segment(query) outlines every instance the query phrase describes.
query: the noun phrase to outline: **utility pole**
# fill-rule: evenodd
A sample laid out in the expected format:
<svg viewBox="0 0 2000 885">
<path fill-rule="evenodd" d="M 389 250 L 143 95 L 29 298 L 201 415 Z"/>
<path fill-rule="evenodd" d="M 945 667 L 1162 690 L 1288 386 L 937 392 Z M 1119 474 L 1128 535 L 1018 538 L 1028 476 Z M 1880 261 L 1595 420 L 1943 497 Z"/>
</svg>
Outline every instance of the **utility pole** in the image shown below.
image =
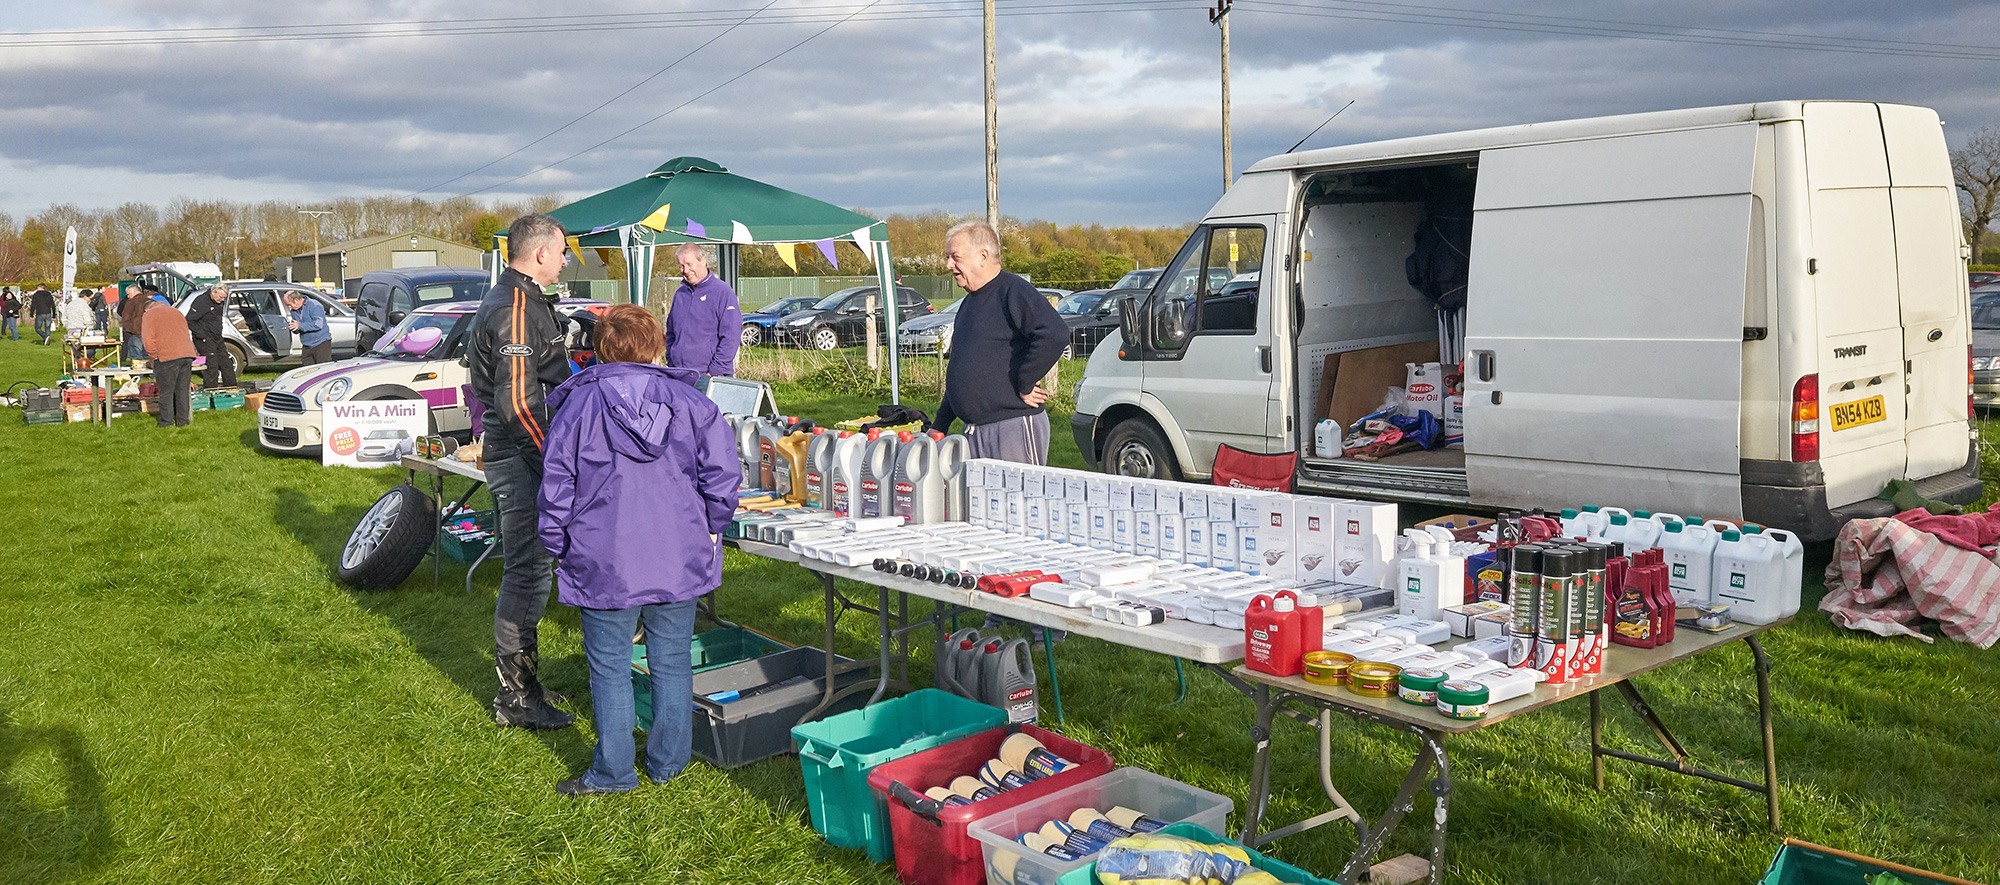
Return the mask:
<svg viewBox="0 0 2000 885">
<path fill-rule="evenodd" d="M 241 278 L 240 269 L 240 241 L 246 239 L 248 235 L 236 234 L 225 238 L 232 242 L 232 280 Z"/>
<path fill-rule="evenodd" d="M 998 204 L 997 107 L 996 51 L 995 38 L 995 0 L 983 0 L 985 147 L 986 173 L 986 220 L 998 236 L 1000 228 Z"/>
<path fill-rule="evenodd" d="M 1215 8 L 1208 12 L 1209 21 L 1219 27 L 1220 37 L 1222 156 L 1224 168 L 1224 192 L 1233 184 L 1233 167 L 1231 141 L 1230 102 L 1230 32 L 1227 17 L 1232 8 L 1233 0 L 1216 0 Z"/>
<path fill-rule="evenodd" d="M 321 286 L 321 262 L 319 249 L 320 227 L 323 217 L 332 214 L 331 210 L 307 210 L 302 208 L 298 210 L 299 214 L 313 216 L 315 225 L 314 240 L 314 268 L 315 272 L 314 283 L 314 288 L 318 290 Z"/>
</svg>

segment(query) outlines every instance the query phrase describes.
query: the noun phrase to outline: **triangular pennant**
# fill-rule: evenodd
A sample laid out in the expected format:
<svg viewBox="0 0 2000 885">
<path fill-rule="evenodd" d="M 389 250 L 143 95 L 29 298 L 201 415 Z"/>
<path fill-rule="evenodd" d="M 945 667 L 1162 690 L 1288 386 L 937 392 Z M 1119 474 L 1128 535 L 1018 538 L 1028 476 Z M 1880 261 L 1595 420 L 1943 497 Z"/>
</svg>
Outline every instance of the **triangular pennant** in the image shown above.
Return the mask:
<svg viewBox="0 0 2000 885">
<path fill-rule="evenodd" d="M 747 244 L 754 243 L 754 239 L 751 234 L 748 228 L 740 222 L 732 221 L 732 236 L 731 241 L 740 244 Z"/>
<path fill-rule="evenodd" d="M 610 260 L 614 250 L 609 248 L 600 248 L 593 249 L 602 265 L 607 267 L 611 264 Z"/>
<path fill-rule="evenodd" d="M 795 252 L 797 244 L 789 243 L 771 244 L 780 260 L 795 273 L 798 271 Z"/>
<path fill-rule="evenodd" d="M 872 258 L 872 239 L 870 228 L 864 227 L 853 232 L 850 236 L 866 257 Z"/>
<path fill-rule="evenodd" d="M 835 241 L 830 239 L 817 241 L 815 244 L 822 254 L 835 270 L 839 269 L 839 265 L 835 248 Z"/>
<path fill-rule="evenodd" d="M 668 221 L 668 215 L 671 207 L 670 203 L 664 204 L 638 223 L 655 231 L 664 232 Z"/>
<path fill-rule="evenodd" d="M 510 261 L 508 247 L 509 239 L 501 237 L 496 237 L 494 241 L 497 250 L 499 254 L 500 260 L 503 265 Z"/>
<path fill-rule="evenodd" d="M 700 238 L 706 238 L 705 227 L 701 224 L 690 218 L 687 222 L 686 229 L 686 233 L 690 236 Z"/>
<path fill-rule="evenodd" d="M 576 261 L 580 266 L 584 261 L 583 250 L 580 244 L 578 237 L 571 236 L 566 238 L 567 245 L 576 257 Z"/>
</svg>

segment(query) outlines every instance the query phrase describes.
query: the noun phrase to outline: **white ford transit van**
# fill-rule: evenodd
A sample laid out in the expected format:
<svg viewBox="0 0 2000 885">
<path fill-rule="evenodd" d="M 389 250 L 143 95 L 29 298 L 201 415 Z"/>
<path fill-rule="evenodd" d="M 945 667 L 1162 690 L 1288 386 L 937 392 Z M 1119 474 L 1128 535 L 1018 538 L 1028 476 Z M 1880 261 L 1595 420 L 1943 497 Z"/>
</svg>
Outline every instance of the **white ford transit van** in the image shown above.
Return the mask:
<svg viewBox="0 0 2000 885">
<path fill-rule="evenodd" d="M 1610 504 L 1693 516 L 1739 518 L 1829 539 L 1846 519 L 1890 512 L 1876 496 L 1891 480 L 1911 479 L 1923 495 L 1963 504 L 1982 495 L 1970 416 L 1967 276 L 1957 202 L 1940 120 L 1931 109 L 1865 102 L 1793 101 L 1615 116 L 1410 138 L 1279 155 L 1253 165 L 1217 203 L 1146 297 L 1130 302 L 1120 330 L 1095 352 L 1077 389 L 1073 432 L 1087 460 L 1114 474 L 1206 478 L 1220 444 L 1258 452 L 1300 451 L 1300 491 L 1498 509 Z M 1314 448 L 1314 425 L 1345 404 L 1379 405 L 1388 386 L 1403 384 L 1403 360 L 1439 360 L 1462 374 L 1463 445 L 1356 458 Z"/>
</svg>

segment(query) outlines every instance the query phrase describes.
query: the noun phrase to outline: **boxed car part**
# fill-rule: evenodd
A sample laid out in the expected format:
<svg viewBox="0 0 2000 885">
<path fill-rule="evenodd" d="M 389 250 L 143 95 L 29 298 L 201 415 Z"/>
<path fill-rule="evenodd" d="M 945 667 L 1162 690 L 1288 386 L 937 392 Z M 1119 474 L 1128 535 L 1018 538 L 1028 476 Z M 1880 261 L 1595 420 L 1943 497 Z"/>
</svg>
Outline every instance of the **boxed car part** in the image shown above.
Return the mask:
<svg viewBox="0 0 2000 885">
<path fill-rule="evenodd" d="M 33 388 L 21 391 L 18 396 L 19 405 L 25 410 L 44 412 L 59 410 L 64 400 L 63 392 L 54 388 Z"/>
<path fill-rule="evenodd" d="M 818 704 L 824 695 L 827 661 L 825 651 L 802 647 L 694 675 L 693 753 L 721 767 L 732 768 L 792 751 L 791 730 L 802 716 Z M 865 670 L 852 670 L 833 677 L 835 692 L 866 680 Z M 859 706 L 865 698 L 851 694 L 844 702 L 850 707 Z M 835 665 L 851 663 L 849 659 L 835 656 Z"/>
<path fill-rule="evenodd" d="M 979 819 L 969 827 L 968 833 L 982 844 L 989 885 L 1023 885 L 1030 882 L 1052 883 L 1069 870 L 1090 865 L 1091 860 L 1062 861 L 1015 841 L 1020 834 L 1034 832 L 1050 821 L 1068 821 L 1076 811 L 1088 809 L 1102 813 L 1118 807 L 1134 810 L 1157 821 L 1194 824 L 1210 830 L 1224 830 L 1233 800 L 1138 768 L 1125 767 L 1077 785 Z"/>
<path fill-rule="evenodd" d="M 792 737 L 800 757 L 813 828 L 837 847 L 862 848 L 875 863 L 893 859 L 887 803 L 868 788 L 868 774 L 876 767 L 1004 724 L 1005 711 L 936 689 L 922 689 L 913 694 L 792 728 Z"/>
<path fill-rule="evenodd" d="M 1189 823 L 1175 823 L 1157 832 L 1162 835 L 1176 836 L 1205 844 L 1234 846 L 1248 857 L 1252 867 L 1265 872 L 1281 882 L 1297 885 L 1334 885 L 1330 881 L 1316 877 L 1302 869 L 1274 858 L 1267 857 L 1255 850 L 1220 835 L 1200 825 Z M 1090 863 L 1065 873 L 1056 880 L 1056 885 L 1098 885 L 1099 880 L 1095 872 L 1096 863 Z"/>
</svg>

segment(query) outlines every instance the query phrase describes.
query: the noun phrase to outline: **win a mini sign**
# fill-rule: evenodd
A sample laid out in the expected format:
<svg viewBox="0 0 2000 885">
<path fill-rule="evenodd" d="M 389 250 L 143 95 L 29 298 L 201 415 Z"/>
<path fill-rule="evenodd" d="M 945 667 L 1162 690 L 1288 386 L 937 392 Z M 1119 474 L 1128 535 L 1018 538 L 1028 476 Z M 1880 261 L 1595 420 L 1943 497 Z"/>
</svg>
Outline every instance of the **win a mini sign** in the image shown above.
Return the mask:
<svg viewBox="0 0 2000 885">
<path fill-rule="evenodd" d="M 403 456 L 414 453 L 417 439 L 428 432 L 428 403 L 420 399 L 403 401 L 332 402 L 322 405 L 322 425 L 325 441 L 322 447 L 323 464 L 370 468 L 397 465 Z"/>
</svg>

